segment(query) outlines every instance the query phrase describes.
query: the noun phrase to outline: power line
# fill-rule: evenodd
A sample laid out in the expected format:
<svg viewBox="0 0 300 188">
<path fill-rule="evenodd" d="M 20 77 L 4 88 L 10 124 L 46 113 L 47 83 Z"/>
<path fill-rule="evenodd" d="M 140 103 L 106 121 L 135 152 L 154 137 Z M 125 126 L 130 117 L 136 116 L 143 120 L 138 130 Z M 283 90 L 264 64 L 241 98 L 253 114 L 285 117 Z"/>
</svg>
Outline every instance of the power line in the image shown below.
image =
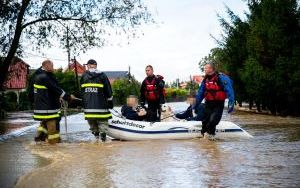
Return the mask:
<svg viewBox="0 0 300 188">
<path fill-rule="evenodd" d="M 45 56 L 34 54 L 27 52 L 22 52 L 24 53 L 32 56 L 41 58 L 50 59 L 58 61 L 68 61 L 65 59 L 52 58 L 48 56 L 49 57 Z"/>
</svg>

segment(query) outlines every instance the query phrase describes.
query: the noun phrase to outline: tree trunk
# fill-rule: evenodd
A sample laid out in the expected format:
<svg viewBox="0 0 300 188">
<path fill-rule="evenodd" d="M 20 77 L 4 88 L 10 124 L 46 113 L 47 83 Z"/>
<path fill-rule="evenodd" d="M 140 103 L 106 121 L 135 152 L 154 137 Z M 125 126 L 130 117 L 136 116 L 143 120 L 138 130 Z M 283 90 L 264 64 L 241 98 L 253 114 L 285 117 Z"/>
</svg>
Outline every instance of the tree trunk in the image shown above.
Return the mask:
<svg viewBox="0 0 300 188">
<path fill-rule="evenodd" d="M 16 25 L 16 29 L 14 35 L 13 40 L 10 47 L 9 51 L 3 62 L 1 63 L 0 68 L 0 91 L 4 90 L 3 85 L 4 82 L 6 78 L 8 71 L 10 63 L 11 64 L 19 45 L 19 43 L 23 28 L 22 27 L 22 23 L 25 12 L 27 7 L 28 7 L 30 0 L 22 0 L 22 5 L 19 12 L 17 19 Z"/>
</svg>

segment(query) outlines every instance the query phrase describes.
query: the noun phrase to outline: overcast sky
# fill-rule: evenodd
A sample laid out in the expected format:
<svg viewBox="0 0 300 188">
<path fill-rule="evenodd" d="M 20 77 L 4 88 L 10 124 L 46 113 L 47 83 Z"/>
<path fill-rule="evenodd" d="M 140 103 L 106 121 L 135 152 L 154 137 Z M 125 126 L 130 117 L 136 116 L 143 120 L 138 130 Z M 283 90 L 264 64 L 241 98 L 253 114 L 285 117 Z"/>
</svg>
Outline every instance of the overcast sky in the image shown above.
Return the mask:
<svg viewBox="0 0 300 188">
<path fill-rule="evenodd" d="M 211 48 L 216 47 L 216 43 L 210 36 L 210 34 L 217 37 L 220 36 L 221 30 L 217 16 L 217 12 L 225 16 L 225 3 L 237 14 L 244 17 L 244 13 L 247 9 L 246 2 L 241 0 L 148 0 L 149 7 L 153 14 L 157 24 L 153 25 L 143 25 L 141 29 L 145 35 L 135 39 L 131 39 L 129 45 L 125 42 L 120 43 L 119 38 L 112 38 L 109 45 L 104 47 L 90 50 L 86 53 L 81 55 L 77 58 L 80 63 L 86 63 L 88 59 L 93 58 L 98 62 L 100 70 L 127 70 L 130 64 L 132 72 L 138 80 L 142 81 L 145 75 L 144 69 L 147 64 L 153 65 L 155 73 L 163 75 L 168 82 L 178 78 L 181 80 L 188 80 L 190 75 L 199 74 L 198 62 L 203 57 L 208 54 Z M 53 48 L 45 51 L 46 57 L 64 60 L 68 58 L 65 51 L 59 49 Z M 26 53 L 24 60 L 34 68 L 38 67 L 43 59 Z M 56 68 L 67 66 L 67 61 L 53 60 Z M 29 52 L 35 54 L 35 52 Z"/>
</svg>

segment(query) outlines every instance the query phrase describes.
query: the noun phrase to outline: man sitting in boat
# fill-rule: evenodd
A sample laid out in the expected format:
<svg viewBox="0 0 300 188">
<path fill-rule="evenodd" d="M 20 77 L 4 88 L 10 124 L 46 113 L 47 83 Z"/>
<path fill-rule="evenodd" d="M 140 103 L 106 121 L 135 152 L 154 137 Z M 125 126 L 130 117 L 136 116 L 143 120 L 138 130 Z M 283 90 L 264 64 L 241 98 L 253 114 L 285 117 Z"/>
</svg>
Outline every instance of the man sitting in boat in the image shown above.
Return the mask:
<svg viewBox="0 0 300 188">
<path fill-rule="evenodd" d="M 189 95 L 187 98 L 187 102 L 190 106 L 187 109 L 187 110 L 182 113 L 180 113 L 176 114 L 176 118 L 180 119 L 184 119 L 188 121 L 202 121 L 204 117 L 204 108 L 205 108 L 203 103 L 196 105 L 196 96 L 194 95 Z"/>
<path fill-rule="evenodd" d="M 146 111 L 144 108 L 140 107 L 138 107 L 138 98 L 136 96 L 132 95 L 129 95 L 127 99 L 127 105 L 122 106 L 121 111 L 123 116 L 127 118 L 127 119 L 139 121 L 143 121 L 146 117 L 147 112 Z"/>
</svg>

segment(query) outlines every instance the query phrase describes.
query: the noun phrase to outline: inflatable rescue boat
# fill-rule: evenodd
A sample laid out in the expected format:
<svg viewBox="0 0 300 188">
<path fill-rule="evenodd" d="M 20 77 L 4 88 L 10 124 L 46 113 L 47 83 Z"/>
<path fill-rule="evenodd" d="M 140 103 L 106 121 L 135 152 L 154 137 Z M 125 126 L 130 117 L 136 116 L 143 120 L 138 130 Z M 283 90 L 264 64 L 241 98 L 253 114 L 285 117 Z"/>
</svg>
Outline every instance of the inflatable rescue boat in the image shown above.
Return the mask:
<svg viewBox="0 0 300 188">
<path fill-rule="evenodd" d="M 115 139 L 132 141 L 137 140 L 165 139 L 190 139 L 200 137 L 202 137 L 201 132 L 201 122 L 197 121 L 183 121 L 161 122 L 155 122 L 135 121 L 124 118 L 113 113 L 113 118 L 109 120 L 108 130 L 107 134 Z M 222 139 L 231 138 L 251 138 L 252 136 L 236 124 L 232 122 L 226 121 L 221 121 L 216 128 L 216 138 Z"/>
</svg>

